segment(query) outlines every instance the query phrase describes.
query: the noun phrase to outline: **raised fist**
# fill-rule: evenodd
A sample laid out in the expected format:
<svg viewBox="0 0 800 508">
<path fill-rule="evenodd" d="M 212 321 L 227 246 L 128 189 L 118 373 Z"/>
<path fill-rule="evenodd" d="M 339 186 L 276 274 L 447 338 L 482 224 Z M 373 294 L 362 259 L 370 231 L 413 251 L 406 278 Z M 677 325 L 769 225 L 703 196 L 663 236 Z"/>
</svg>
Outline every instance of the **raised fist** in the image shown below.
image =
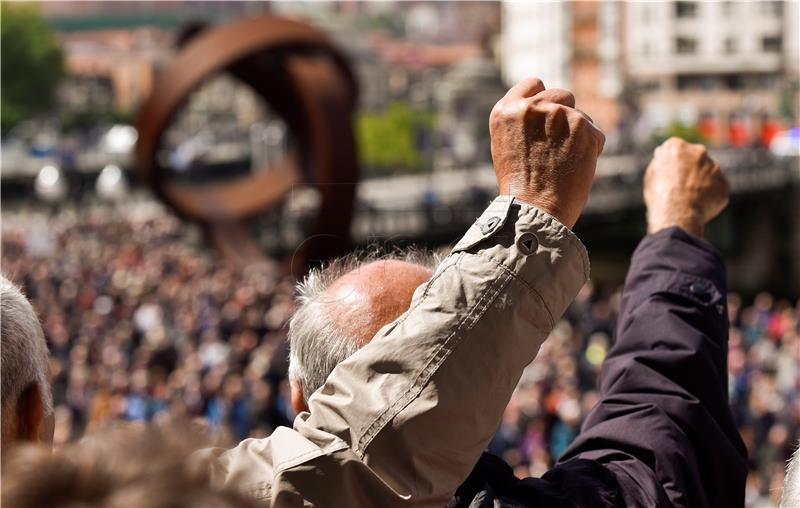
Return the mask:
<svg viewBox="0 0 800 508">
<path fill-rule="evenodd" d="M 692 144 L 676 137 L 672 137 L 656 148 L 653 159 L 647 168 L 644 181 L 644 200 L 647 207 L 648 234 L 672 226 L 678 226 L 697 236 L 702 237 L 704 232 L 704 225 L 720 213 L 729 201 L 729 184 L 721 171 L 718 163 L 709 158 L 705 146 L 698 144 Z"/>
<path fill-rule="evenodd" d="M 512 195 L 549 213 L 570 229 L 574 226 L 588 197 L 593 181 L 597 159 L 603 149 L 605 137 L 588 116 L 575 109 L 575 97 L 566 90 L 554 89 L 546 90 L 540 79 L 532 78 L 516 84 L 494 107 L 490 116 L 491 149 L 500 195 Z"/>
</svg>

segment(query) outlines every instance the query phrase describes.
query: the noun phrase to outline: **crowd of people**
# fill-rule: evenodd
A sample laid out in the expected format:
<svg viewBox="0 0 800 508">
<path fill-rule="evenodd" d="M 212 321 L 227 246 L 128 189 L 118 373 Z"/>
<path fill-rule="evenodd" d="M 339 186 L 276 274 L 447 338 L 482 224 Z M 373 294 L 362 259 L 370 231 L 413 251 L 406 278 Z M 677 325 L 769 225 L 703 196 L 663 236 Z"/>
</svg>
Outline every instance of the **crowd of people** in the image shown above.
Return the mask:
<svg viewBox="0 0 800 508">
<path fill-rule="evenodd" d="M 206 249 L 196 231 L 152 204 L 124 209 L 98 208 L 63 210 L 50 216 L 40 212 L 4 212 L 2 271 L 25 291 L 41 318 L 50 349 L 56 422 L 55 445 L 62 446 L 117 420 L 155 422 L 191 418 L 235 442 L 247 437 L 264 437 L 279 425 L 290 425 L 293 418 L 287 372 L 286 322 L 294 310 L 293 281 L 282 274 L 279 265 L 266 263 L 242 269 L 228 265 Z M 539 476 L 548 470 L 577 435 L 582 420 L 598 399 L 596 388 L 602 362 L 612 342 L 621 296 L 618 290 L 599 289 L 587 284 L 525 372 L 489 449 L 515 468 L 518 477 Z M 800 302 L 790 302 L 762 293 L 751 302 L 730 294 L 729 391 L 733 413 L 749 453 L 748 505 L 755 506 L 779 495 L 785 464 L 800 435 Z"/>
<path fill-rule="evenodd" d="M 730 325 L 728 364 L 730 403 L 735 420 L 748 451 L 749 465 L 746 506 L 778 506 L 786 465 L 800 438 L 800 301 L 775 300 L 768 292 L 757 294 L 752 305 L 745 305 L 739 294 L 731 293 L 727 299 Z M 608 293 L 596 291 L 588 283 L 570 307 L 566 315 L 543 346 L 536 361 L 529 366 L 505 412 L 504 419 L 489 449 L 514 466 L 518 476 L 540 475 L 547 471 L 578 433 L 582 420 L 599 398 L 596 388 L 601 364 L 612 342 L 621 296 L 619 290 Z"/>
</svg>

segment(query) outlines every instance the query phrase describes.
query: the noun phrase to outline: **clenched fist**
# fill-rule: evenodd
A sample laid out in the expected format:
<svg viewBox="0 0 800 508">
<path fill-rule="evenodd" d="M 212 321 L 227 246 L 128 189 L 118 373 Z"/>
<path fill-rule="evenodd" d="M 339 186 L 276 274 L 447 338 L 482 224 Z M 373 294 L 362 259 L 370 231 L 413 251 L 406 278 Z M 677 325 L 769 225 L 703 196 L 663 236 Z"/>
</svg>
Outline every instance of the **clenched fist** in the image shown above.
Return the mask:
<svg viewBox="0 0 800 508">
<path fill-rule="evenodd" d="M 648 222 L 648 234 L 672 226 L 678 226 L 699 237 L 703 237 L 704 225 L 720 213 L 729 201 L 729 184 L 721 171 L 718 163 L 709 158 L 705 146 L 698 144 L 692 144 L 676 137 L 672 137 L 656 148 L 653 159 L 647 168 L 644 181 L 644 200 L 647 208 Z"/>
<path fill-rule="evenodd" d="M 558 89 L 546 90 L 540 79 L 532 78 L 515 85 L 495 106 L 490 116 L 491 152 L 501 195 L 512 195 L 549 213 L 570 229 L 574 226 L 588 197 L 592 185 L 597 159 L 603 149 L 605 138 L 589 117 L 575 108 L 575 98 L 570 92 Z"/>
</svg>

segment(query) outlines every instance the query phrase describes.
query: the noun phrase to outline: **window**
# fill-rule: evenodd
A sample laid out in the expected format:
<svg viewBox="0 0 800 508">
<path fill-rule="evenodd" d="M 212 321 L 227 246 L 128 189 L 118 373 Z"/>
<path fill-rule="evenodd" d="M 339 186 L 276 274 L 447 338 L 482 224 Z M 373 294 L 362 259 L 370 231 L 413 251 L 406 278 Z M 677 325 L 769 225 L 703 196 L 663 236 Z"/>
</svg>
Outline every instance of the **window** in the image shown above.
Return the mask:
<svg viewBox="0 0 800 508">
<path fill-rule="evenodd" d="M 675 4 L 675 13 L 676 17 L 681 18 L 691 18 L 696 16 L 697 12 L 697 3 L 688 1 L 677 1 Z"/>
<path fill-rule="evenodd" d="M 692 54 L 696 53 L 697 49 L 697 43 L 696 39 L 685 37 L 677 37 L 675 41 L 675 49 L 676 53 L 681 54 Z"/>
<path fill-rule="evenodd" d="M 765 15 L 775 17 L 780 17 L 783 12 L 783 2 L 779 0 L 777 1 L 771 1 L 763 2 L 760 4 L 762 12 Z"/>
<path fill-rule="evenodd" d="M 766 73 L 768 74 L 746 74 L 742 76 L 744 87 L 751 89 L 760 89 L 767 90 L 774 89 L 778 86 L 777 83 L 778 78 L 776 74 Z"/>
<path fill-rule="evenodd" d="M 782 48 L 782 38 L 779 36 L 766 36 L 762 38 L 762 50 L 765 52 L 780 52 Z"/>
<path fill-rule="evenodd" d="M 645 80 L 638 85 L 638 89 L 642 92 L 652 91 L 656 91 L 660 89 L 661 85 L 660 81 L 656 80 Z"/>
<path fill-rule="evenodd" d="M 737 49 L 737 43 L 736 39 L 732 38 L 726 38 L 724 46 L 724 50 L 726 54 L 732 54 L 736 53 Z"/>
<path fill-rule="evenodd" d="M 710 91 L 717 90 L 723 87 L 723 84 L 719 77 L 712 75 L 687 75 L 679 74 L 677 77 L 677 88 L 682 91 L 689 90 L 699 90 Z"/>
<path fill-rule="evenodd" d="M 735 4 L 731 1 L 724 1 L 721 5 L 722 9 L 722 12 L 723 16 L 728 17 L 732 16 L 734 5 Z"/>
<path fill-rule="evenodd" d="M 745 88 L 745 81 L 743 75 L 739 74 L 730 74 L 722 77 L 725 83 L 725 88 L 732 90 L 741 90 Z"/>
</svg>

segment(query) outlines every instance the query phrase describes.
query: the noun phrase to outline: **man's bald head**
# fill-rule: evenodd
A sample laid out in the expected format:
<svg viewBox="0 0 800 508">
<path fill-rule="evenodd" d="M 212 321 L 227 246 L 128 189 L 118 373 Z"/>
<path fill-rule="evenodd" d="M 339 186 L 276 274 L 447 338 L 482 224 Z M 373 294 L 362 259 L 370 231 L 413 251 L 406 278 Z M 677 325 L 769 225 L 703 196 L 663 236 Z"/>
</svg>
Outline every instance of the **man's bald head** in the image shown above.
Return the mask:
<svg viewBox="0 0 800 508">
<path fill-rule="evenodd" d="M 415 289 L 430 278 L 437 263 L 435 256 L 413 252 L 402 256 L 391 256 L 380 258 L 345 258 L 320 269 L 312 271 L 298 287 L 300 306 L 289 323 L 289 337 L 291 350 L 289 374 L 293 387 L 293 405 L 300 411 L 312 393 L 318 389 L 337 365 L 371 340 L 382 327 L 392 322 L 408 309 Z"/>
<path fill-rule="evenodd" d="M 344 335 L 354 340 L 360 348 L 367 344 L 381 327 L 393 321 L 408 309 L 414 292 L 417 287 L 431 278 L 432 268 L 409 262 L 395 259 L 388 259 L 368 263 L 345 274 L 333 282 L 320 298 L 320 306 L 335 327 Z"/>
</svg>

